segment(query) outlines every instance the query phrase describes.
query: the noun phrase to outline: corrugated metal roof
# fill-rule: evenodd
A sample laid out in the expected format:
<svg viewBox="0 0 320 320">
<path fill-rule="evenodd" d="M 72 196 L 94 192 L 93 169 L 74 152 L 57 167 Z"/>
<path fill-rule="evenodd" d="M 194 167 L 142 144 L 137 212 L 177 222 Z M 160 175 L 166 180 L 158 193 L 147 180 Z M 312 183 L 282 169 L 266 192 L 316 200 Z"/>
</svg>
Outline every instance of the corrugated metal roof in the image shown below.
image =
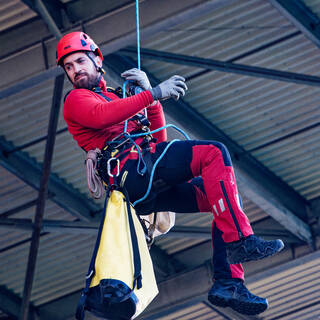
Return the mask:
<svg viewBox="0 0 320 320">
<path fill-rule="evenodd" d="M 188 103 L 240 145 L 249 151 L 301 130 L 305 131 L 253 153 L 253 155 L 295 189 L 308 199 L 315 198 L 320 195 L 319 174 L 320 164 L 318 160 L 320 149 L 319 144 L 320 123 L 319 93 L 317 88 L 263 79 L 218 72 L 210 72 L 188 81 L 189 91 L 185 98 Z M 267 68 L 306 74 L 318 75 L 320 60 L 317 47 L 301 34 L 297 34 L 288 40 L 266 47 L 267 43 L 272 43 L 297 31 L 270 3 L 259 1 L 240 2 L 235 6 L 225 7 L 195 21 L 191 21 L 181 27 L 181 31 L 171 30 L 143 43 L 143 47 L 171 52 L 193 55 L 194 51 L 198 57 L 228 61 Z M 173 72 L 188 77 L 198 71 L 194 68 L 166 63 L 143 61 L 143 66 L 152 73 L 163 79 L 168 78 Z M 265 48 L 240 59 L 234 58 L 260 47 Z M 235 17 L 234 10 L 238 10 Z M 173 37 L 178 41 L 172 41 Z"/>
<path fill-rule="evenodd" d="M 318 88 L 232 74 L 212 71 L 200 76 L 194 76 L 203 69 L 142 59 L 143 67 L 163 80 L 175 73 L 192 78 L 188 83 L 189 91 L 185 99 L 192 107 L 219 128 L 273 172 L 309 200 L 320 196 L 320 165 L 319 158 L 320 132 L 319 127 L 320 113 Z M 267 1 L 239 1 L 226 5 L 196 20 L 192 20 L 156 35 L 150 40 L 142 41 L 142 47 L 205 58 L 313 75 L 319 75 L 319 49 L 304 36 Z M 31 301 L 38 306 L 82 288 L 95 240 L 95 236 L 57 233 L 44 233 L 41 238 L 35 281 Z M 319 258 L 299 266 L 285 269 L 248 285 L 254 292 L 268 297 L 271 306 L 269 311 L 262 315 L 264 319 L 297 319 L 314 319 L 319 314 L 318 295 L 320 284 L 315 276 L 319 271 Z M 49 80 L 0 101 L 1 134 L 17 147 L 47 135 L 48 120 L 50 112 L 54 81 Z M 17 294 L 22 295 L 31 232 L 0 228 L 0 282 Z M 84 166 L 85 154 L 75 143 L 68 132 L 57 134 L 52 171 L 85 196 L 89 196 L 87 188 Z M 0 214 L 36 199 L 38 192 L 1 167 L 0 172 Z M 0 1 L 0 31 L 36 15 L 20 1 Z M 196 304 L 160 318 L 162 319 L 224 319 L 202 302 Z M 173 255 L 201 244 L 205 239 L 161 237 L 155 243 L 168 254 Z M 212 219 L 211 213 L 177 214 L 176 225 L 183 226 L 210 227 Z M 48 199 L 45 211 L 45 219 L 73 221 L 75 218 Z M 253 223 L 265 219 L 268 215 L 243 194 L 245 212 Z M 45 140 L 23 150 L 41 164 L 44 156 Z M 9 217 L 15 218 L 34 219 L 35 205 Z M 305 0 L 315 12 L 320 12 L 318 2 Z M 58 130 L 67 127 L 60 112 Z M 208 251 L 199 253 L 207 260 L 212 253 Z M 66 79 L 64 93 L 72 88 Z M 4 14 L 5 10 L 11 10 L 12 16 Z"/>
<path fill-rule="evenodd" d="M 211 310 L 213 309 L 209 307 L 205 304 L 203 303 L 199 303 L 193 305 L 189 307 L 187 307 L 182 310 L 177 311 L 166 316 L 157 318 L 157 319 L 162 320 L 196 320 L 194 319 L 201 320 L 223 320 L 226 318 Z"/>
<path fill-rule="evenodd" d="M 320 17 L 320 4 L 318 0 L 302 0 L 311 11 L 319 17 Z"/>
<path fill-rule="evenodd" d="M 292 263 L 288 263 L 286 268 L 275 268 L 272 273 L 270 271 L 268 276 L 262 278 L 254 283 L 248 285 L 249 289 L 259 295 L 266 297 L 269 301 L 270 307 L 263 315 L 264 319 L 319 319 L 320 313 L 319 299 L 320 285 L 320 271 L 319 267 L 320 259 L 320 255 L 316 253 L 310 255 L 310 261 L 307 256 L 298 264 Z M 300 311 L 305 311 L 296 313 L 295 310 Z"/>
<path fill-rule="evenodd" d="M 36 16 L 36 13 L 33 11 L 26 5 L 21 1 L 19 0 L 12 0 L 8 1 L 4 0 L 0 0 L 0 32 L 16 25 L 23 22 Z"/>
</svg>

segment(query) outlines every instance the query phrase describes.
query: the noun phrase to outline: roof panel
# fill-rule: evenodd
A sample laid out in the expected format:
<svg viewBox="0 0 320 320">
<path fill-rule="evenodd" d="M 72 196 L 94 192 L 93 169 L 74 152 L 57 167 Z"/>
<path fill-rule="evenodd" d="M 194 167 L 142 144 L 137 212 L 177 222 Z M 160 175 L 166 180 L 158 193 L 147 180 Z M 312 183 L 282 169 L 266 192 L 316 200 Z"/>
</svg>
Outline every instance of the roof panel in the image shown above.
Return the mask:
<svg viewBox="0 0 320 320">
<path fill-rule="evenodd" d="M 21 1 L 19 0 L 12 0 L 8 1 L 4 0 L 0 0 L 0 32 L 5 30 L 18 24 L 28 20 L 36 16 L 37 14 Z"/>
<path fill-rule="evenodd" d="M 313 199 L 320 196 L 319 131 L 319 88 L 213 71 L 197 76 L 202 69 L 193 67 L 142 59 L 143 68 L 163 80 L 175 73 L 192 78 L 188 81 L 189 91 L 184 98 L 195 110 L 223 131 L 253 156 L 307 199 Z M 314 75 L 319 75 L 319 50 L 268 2 L 260 0 L 223 1 L 219 9 L 207 13 L 198 19 L 189 19 L 184 23 L 155 34 L 150 40 L 143 39 L 142 46 L 147 48 L 248 65 Z M 95 236 L 71 234 L 48 233 L 41 235 L 40 248 L 32 299 L 37 306 L 76 291 L 83 287 L 85 275 L 94 244 Z M 269 311 L 261 316 L 266 320 L 275 318 L 308 320 L 320 310 L 316 304 L 319 282 L 311 280 L 319 270 L 306 262 L 300 269 L 289 265 L 283 270 L 276 270 L 274 275 L 269 275 L 249 285 L 255 294 L 268 297 L 271 306 Z M 0 101 L 1 134 L 17 147 L 46 136 L 54 83 L 52 79 Z M 21 296 L 22 292 L 31 231 L 0 229 L 0 282 Z M 88 193 L 84 167 L 85 153 L 77 147 L 69 133 L 64 132 L 57 135 L 52 167 L 52 171 L 86 197 Z M 209 248 L 209 240 L 189 237 L 176 238 L 168 236 L 157 239 L 156 245 L 188 267 L 193 267 L 197 262 L 211 259 L 211 249 L 194 253 L 197 248 Z M 1 167 L 0 198 L 0 214 L 36 199 L 38 193 Z M 11 21 L 16 24 L 36 15 L 19 1 L 0 1 L 0 31 L 11 26 Z M 196 303 L 160 318 L 162 319 L 223 319 L 204 303 Z M 191 214 L 177 214 L 176 226 L 211 227 L 212 215 L 205 213 Z M 245 211 L 252 222 L 271 220 L 268 215 L 243 194 Z M 48 199 L 45 211 L 45 219 L 72 221 L 76 219 Z M 45 148 L 45 140 L 22 150 L 42 164 Z M 35 205 L 9 217 L 34 219 Z M 61 2 L 77 6 L 80 15 L 84 12 L 80 2 L 64 0 Z M 14 74 L 24 64 L 18 59 L 15 71 L 10 74 L 9 80 L 13 81 Z M 60 112 L 58 130 L 67 127 Z M 305 0 L 316 13 L 318 4 L 311 0 Z M 42 59 L 42 51 L 38 47 L 36 59 Z M 64 94 L 71 88 L 66 79 L 64 89 Z M 126 3 L 113 1 L 112 6 L 120 6 Z M 287 260 L 293 259 L 290 252 L 286 251 Z M 267 268 L 277 260 L 268 261 Z M 93 10 L 92 16 L 101 15 Z M 104 9 L 96 2 L 96 8 Z M 186 258 L 190 251 L 193 255 Z"/>
</svg>

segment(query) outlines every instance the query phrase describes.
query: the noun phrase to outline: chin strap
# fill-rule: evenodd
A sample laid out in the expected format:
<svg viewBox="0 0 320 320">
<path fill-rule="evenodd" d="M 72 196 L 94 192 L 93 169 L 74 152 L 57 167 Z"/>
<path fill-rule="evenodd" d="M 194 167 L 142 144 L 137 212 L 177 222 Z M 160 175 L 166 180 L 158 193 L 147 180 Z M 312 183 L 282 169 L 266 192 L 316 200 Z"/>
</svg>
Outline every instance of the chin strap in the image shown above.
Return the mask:
<svg viewBox="0 0 320 320">
<path fill-rule="evenodd" d="M 91 60 L 95 67 L 97 71 L 101 73 L 99 80 L 100 83 L 101 76 L 104 74 L 105 74 L 105 70 L 101 67 L 98 66 L 94 60 L 90 55 L 90 52 L 86 52 L 88 51 L 85 52 L 89 59 Z"/>
</svg>

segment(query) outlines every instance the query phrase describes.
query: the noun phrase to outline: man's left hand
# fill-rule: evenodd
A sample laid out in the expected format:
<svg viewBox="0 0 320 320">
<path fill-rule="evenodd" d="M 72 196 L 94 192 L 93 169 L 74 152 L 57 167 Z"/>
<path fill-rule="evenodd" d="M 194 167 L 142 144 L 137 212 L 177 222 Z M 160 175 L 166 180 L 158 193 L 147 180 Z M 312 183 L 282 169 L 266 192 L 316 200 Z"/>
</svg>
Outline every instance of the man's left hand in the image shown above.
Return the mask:
<svg viewBox="0 0 320 320">
<path fill-rule="evenodd" d="M 145 72 L 141 71 L 140 69 L 134 68 L 133 68 L 122 73 L 121 76 L 128 80 L 134 81 L 136 84 L 144 90 L 151 90 L 152 88 L 148 78 Z"/>
</svg>

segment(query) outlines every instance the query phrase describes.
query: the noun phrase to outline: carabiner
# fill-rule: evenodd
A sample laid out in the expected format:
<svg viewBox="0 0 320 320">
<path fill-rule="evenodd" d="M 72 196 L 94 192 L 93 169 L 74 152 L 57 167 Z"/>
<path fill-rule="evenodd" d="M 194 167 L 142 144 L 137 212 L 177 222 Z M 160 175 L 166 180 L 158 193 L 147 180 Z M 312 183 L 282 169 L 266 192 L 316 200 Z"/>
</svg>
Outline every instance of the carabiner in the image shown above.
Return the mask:
<svg viewBox="0 0 320 320">
<path fill-rule="evenodd" d="M 113 157 L 109 159 L 108 158 L 107 165 L 107 171 L 109 176 L 111 177 L 115 177 L 119 176 L 120 172 L 120 163 L 119 159 L 118 159 L 114 157 Z M 114 176 L 111 172 L 111 161 L 116 161 L 117 163 L 116 162 L 117 171 L 115 175 Z"/>
</svg>

